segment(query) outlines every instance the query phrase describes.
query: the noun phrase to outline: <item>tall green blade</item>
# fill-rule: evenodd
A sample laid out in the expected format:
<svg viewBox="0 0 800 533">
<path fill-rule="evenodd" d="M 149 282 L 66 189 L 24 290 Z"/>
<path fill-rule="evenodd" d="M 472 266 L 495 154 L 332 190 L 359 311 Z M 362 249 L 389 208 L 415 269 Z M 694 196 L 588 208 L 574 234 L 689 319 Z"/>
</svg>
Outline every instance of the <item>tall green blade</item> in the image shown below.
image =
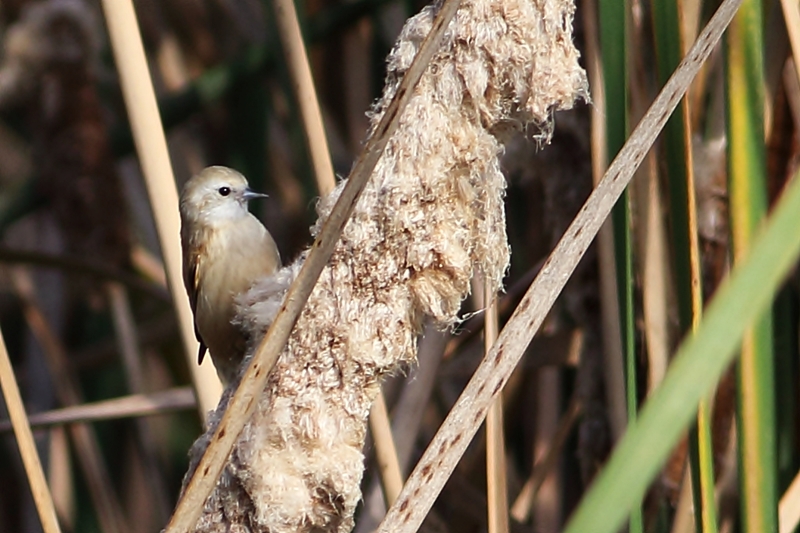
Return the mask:
<svg viewBox="0 0 800 533">
<path fill-rule="evenodd" d="M 669 220 L 672 238 L 674 267 L 680 329 L 682 335 L 695 329 L 702 314 L 702 292 L 694 183 L 688 96 L 685 96 L 678 110 L 666 124 L 663 135 L 666 159 L 664 167 L 667 179 L 670 201 Z M 689 431 L 690 461 L 696 528 L 698 532 L 713 533 L 717 531 L 716 509 L 714 495 L 714 480 L 710 401 L 704 398 L 699 405 L 696 425 Z M 656 41 L 657 63 L 660 83 L 664 84 L 679 63 L 687 48 L 681 37 L 680 11 L 683 4 L 683 0 L 657 0 L 653 6 L 653 24 Z"/>
<path fill-rule="evenodd" d="M 746 255 L 740 258 L 730 277 L 720 288 L 707 309 L 699 329 L 682 344 L 662 384 L 645 404 L 591 489 L 586 495 L 566 528 L 565 533 L 614 533 L 622 524 L 629 510 L 638 505 L 647 488 L 694 415 L 697 403 L 709 393 L 732 361 L 748 327 L 768 309 L 783 279 L 800 254 L 800 177 L 796 177 L 776 207 L 765 229 Z M 774 531 L 778 529 L 744 529 L 748 531 Z"/>
<path fill-rule="evenodd" d="M 749 251 L 755 234 L 767 210 L 765 150 L 763 124 L 764 93 L 763 50 L 761 5 L 759 0 L 745 0 L 729 28 L 726 41 L 726 66 L 729 206 L 733 257 L 736 264 Z M 748 532 L 777 531 L 777 501 L 774 380 L 772 325 L 771 313 L 767 309 L 745 333 L 738 368 L 738 422 L 740 447 L 739 451 L 743 530 Z"/>
<path fill-rule="evenodd" d="M 629 2 L 617 0 L 599 0 L 600 37 L 606 100 L 606 140 L 608 160 L 613 160 L 627 138 L 628 112 L 627 25 Z M 638 404 L 636 378 L 635 335 L 633 291 L 634 284 L 631 233 L 629 217 L 630 212 L 628 192 L 625 191 L 612 212 L 612 216 L 621 334 L 625 365 L 626 403 L 629 421 L 635 420 Z M 643 531 L 642 509 L 638 508 L 630 514 L 630 532 L 639 533 Z"/>
</svg>

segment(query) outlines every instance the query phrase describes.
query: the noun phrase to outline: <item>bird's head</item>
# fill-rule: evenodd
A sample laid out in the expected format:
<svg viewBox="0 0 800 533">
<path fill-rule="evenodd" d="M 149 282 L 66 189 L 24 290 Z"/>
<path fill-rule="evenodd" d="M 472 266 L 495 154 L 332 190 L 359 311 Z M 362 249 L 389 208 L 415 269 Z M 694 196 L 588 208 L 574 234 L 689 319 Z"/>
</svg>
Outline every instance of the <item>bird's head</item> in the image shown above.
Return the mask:
<svg viewBox="0 0 800 533">
<path fill-rule="evenodd" d="M 189 222 L 206 226 L 214 226 L 226 223 L 248 215 L 247 202 L 252 199 L 266 197 L 265 194 L 257 193 L 251 190 L 245 177 L 237 171 L 221 166 L 213 166 L 205 169 L 190 179 L 185 185 L 181 193 L 180 204 L 181 217 L 184 223 Z"/>
</svg>

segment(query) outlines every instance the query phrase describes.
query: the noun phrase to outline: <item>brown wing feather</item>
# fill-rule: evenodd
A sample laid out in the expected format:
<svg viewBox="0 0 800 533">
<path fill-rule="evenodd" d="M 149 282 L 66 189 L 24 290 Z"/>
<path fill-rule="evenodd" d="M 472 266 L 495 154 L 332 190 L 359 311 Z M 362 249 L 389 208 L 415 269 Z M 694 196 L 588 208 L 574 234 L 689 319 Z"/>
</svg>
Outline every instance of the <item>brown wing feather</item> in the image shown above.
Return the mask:
<svg viewBox="0 0 800 533">
<path fill-rule="evenodd" d="M 193 315 L 196 316 L 196 312 L 199 288 L 200 260 L 201 255 L 198 251 L 194 251 L 187 254 L 185 260 L 183 272 L 184 278 L 184 283 L 188 294 Z M 198 359 L 198 364 L 201 364 L 207 351 L 207 347 L 204 342 L 199 332 L 195 317 L 194 322 L 194 330 L 196 338 L 199 342 Z"/>
</svg>

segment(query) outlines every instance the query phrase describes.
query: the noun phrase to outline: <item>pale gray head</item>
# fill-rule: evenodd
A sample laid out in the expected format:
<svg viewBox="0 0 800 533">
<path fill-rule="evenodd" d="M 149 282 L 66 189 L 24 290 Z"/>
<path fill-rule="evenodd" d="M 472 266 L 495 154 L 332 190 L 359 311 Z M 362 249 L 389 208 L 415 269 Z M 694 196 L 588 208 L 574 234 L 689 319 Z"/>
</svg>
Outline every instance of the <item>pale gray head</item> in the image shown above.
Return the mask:
<svg viewBox="0 0 800 533">
<path fill-rule="evenodd" d="M 213 166 L 205 169 L 190 179 L 185 185 L 181 193 L 180 204 L 181 219 L 185 222 L 198 223 L 209 226 L 219 225 L 248 215 L 247 203 L 250 199 L 266 197 L 266 195 L 254 192 L 249 188 L 247 180 L 239 172 L 223 166 Z"/>
</svg>

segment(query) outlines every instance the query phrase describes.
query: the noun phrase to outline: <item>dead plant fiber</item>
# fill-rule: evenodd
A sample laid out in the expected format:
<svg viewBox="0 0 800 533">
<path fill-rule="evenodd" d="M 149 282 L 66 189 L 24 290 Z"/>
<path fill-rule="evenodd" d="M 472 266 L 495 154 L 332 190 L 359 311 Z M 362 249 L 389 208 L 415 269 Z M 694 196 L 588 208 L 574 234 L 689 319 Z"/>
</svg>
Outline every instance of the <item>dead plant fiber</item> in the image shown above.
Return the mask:
<svg viewBox="0 0 800 533">
<path fill-rule="evenodd" d="M 423 316 L 432 316 L 443 328 L 455 323 L 473 273 L 479 271 L 498 290 L 509 260 L 503 203 L 505 180 L 497 161 L 508 134 L 532 126 L 547 134 L 552 110 L 570 107 L 576 98 L 586 97 L 586 79 L 571 39 L 574 6 L 569 0 L 465 0 L 419 85 L 316 286 L 262 394 L 256 412 L 245 427 L 194 531 L 203 532 L 346 532 L 352 530 L 364 464 L 362 452 L 371 402 L 377 393 L 381 377 L 414 362 Z M 261 280 L 241 298 L 239 320 L 259 338 L 265 332 L 306 256 L 302 256 L 274 276 Z M 383 95 L 370 116 L 374 129 L 429 28 L 439 6 L 429 6 L 407 23 L 388 59 L 388 74 Z M 211 428 L 193 446 L 191 474 L 209 441 L 233 391 L 229 387 L 210 421 Z M 318 204 L 319 221 L 311 232 L 317 233 L 341 191 L 342 183 Z"/>
</svg>

